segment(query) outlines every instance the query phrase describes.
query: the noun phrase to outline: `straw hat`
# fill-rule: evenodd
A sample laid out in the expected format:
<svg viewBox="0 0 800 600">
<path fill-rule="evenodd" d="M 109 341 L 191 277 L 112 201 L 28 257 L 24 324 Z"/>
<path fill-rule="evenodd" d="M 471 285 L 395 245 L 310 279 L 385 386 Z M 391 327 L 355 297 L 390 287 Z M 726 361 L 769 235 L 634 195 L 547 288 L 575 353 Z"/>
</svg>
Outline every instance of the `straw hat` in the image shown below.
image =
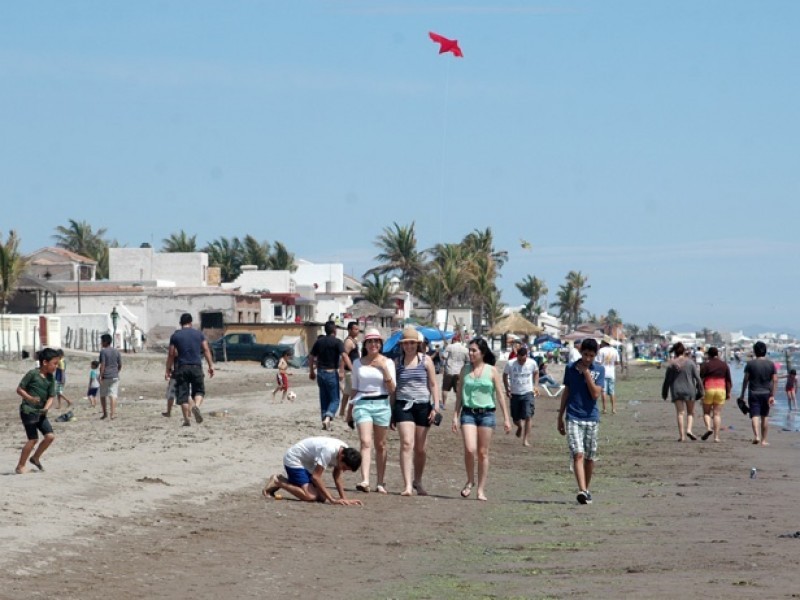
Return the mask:
<svg viewBox="0 0 800 600">
<path fill-rule="evenodd" d="M 424 338 L 421 333 L 418 332 L 414 326 L 409 326 L 404 327 L 402 331 L 402 337 L 399 343 L 408 342 L 418 342 L 423 340 Z"/>
<path fill-rule="evenodd" d="M 377 328 L 373 327 L 366 329 L 364 337 L 365 342 L 366 340 L 375 339 L 382 340 L 383 338 L 381 334 Z"/>
</svg>

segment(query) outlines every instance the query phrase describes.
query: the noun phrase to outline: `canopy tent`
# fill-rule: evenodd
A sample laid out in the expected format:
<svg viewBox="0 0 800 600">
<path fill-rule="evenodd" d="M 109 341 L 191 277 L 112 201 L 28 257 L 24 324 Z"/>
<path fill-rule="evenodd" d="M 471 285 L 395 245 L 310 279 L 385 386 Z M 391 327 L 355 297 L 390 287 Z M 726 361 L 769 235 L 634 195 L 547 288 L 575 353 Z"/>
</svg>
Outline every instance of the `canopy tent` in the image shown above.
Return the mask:
<svg viewBox="0 0 800 600">
<path fill-rule="evenodd" d="M 422 334 L 429 341 L 442 341 L 442 334 L 446 340 L 451 340 L 455 333 L 451 331 L 444 331 L 443 334 L 437 329 L 432 327 L 416 325 L 415 329 Z M 402 337 L 402 329 L 395 332 L 384 341 L 382 353 L 387 353 L 391 352 L 399 342 Z"/>
<path fill-rule="evenodd" d="M 490 334 L 497 335 L 512 333 L 528 335 L 534 335 L 542 332 L 543 328 L 536 325 L 526 319 L 520 314 L 515 312 L 497 322 L 489 331 Z"/>
<path fill-rule="evenodd" d="M 536 337 L 532 344 L 539 346 L 548 343 L 555 344 L 554 348 L 555 347 L 559 347 L 562 345 L 561 341 L 557 338 L 551 335 L 547 334 L 543 334 Z"/>
</svg>

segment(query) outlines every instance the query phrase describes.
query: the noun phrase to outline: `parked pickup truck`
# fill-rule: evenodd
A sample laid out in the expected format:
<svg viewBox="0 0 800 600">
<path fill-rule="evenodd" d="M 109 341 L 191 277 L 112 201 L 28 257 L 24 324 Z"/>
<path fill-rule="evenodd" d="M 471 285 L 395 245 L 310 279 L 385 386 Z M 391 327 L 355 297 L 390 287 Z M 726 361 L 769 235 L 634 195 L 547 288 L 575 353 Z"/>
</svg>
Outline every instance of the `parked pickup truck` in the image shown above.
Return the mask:
<svg viewBox="0 0 800 600">
<path fill-rule="evenodd" d="M 253 333 L 230 333 L 210 345 L 214 361 L 230 361 L 247 360 L 258 361 L 266 368 L 275 368 L 282 354 L 287 350 L 292 351 L 292 346 L 284 344 L 268 344 L 258 343 Z"/>
</svg>

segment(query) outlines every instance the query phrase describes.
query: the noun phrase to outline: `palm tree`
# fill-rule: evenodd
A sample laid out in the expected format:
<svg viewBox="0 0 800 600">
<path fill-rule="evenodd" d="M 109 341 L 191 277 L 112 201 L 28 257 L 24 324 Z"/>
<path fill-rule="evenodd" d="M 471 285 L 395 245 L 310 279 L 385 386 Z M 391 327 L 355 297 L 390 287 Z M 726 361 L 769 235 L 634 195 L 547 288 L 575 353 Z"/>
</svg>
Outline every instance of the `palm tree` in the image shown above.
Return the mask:
<svg viewBox="0 0 800 600">
<path fill-rule="evenodd" d="M 643 333 L 651 343 L 654 339 L 661 337 L 661 329 L 652 323 L 649 323 L 645 331 Z"/>
<path fill-rule="evenodd" d="M 269 265 L 270 253 L 270 246 L 268 242 L 259 242 L 252 236 L 248 234 L 244 238 L 240 243 L 241 251 L 241 264 L 254 265 L 260 270 L 267 269 Z M 238 238 L 234 239 L 238 242 Z"/>
<path fill-rule="evenodd" d="M 468 283 L 468 291 L 472 304 L 476 309 L 477 323 L 473 323 L 473 328 L 480 334 L 483 330 L 483 322 L 485 314 L 485 307 L 491 300 L 494 295 L 499 295 L 495 282 L 496 276 L 495 263 L 487 256 L 483 254 L 477 254 L 470 263 L 467 270 L 469 278 Z"/>
<path fill-rule="evenodd" d="M 515 284 L 517 288 L 528 301 L 523 312 L 523 316 L 536 321 L 536 317 L 541 313 L 540 299 L 546 296 L 549 291 L 544 281 L 539 279 L 535 276 L 527 275 L 523 281 Z"/>
<path fill-rule="evenodd" d="M 487 227 L 484 231 L 476 230 L 468 234 L 462 241 L 462 245 L 464 245 L 471 254 L 483 254 L 495 265 L 496 271 L 499 271 L 508 259 L 508 252 L 503 250 L 501 251 L 496 250 L 494 246 L 493 235 L 491 228 Z"/>
<path fill-rule="evenodd" d="M 289 252 L 285 245 L 283 243 L 276 241 L 273 246 L 273 250 L 269 257 L 268 266 L 269 269 L 278 270 L 286 270 L 293 272 L 297 270 L 296 259 L 294 253 Z"/>
<path fill-rule="evenodd" d="M 69 226 L 56 226 L 56 233 L 53 237 L 57 246 L 95 260 L 98 264 L 97 271 L 97 278 L 108 278 L 108 246 L 116 247 L 119 243 L 105 241 L 106 228 L 99 228 L 96 233 L 88 222 L 69 219 Z"/>
<path fill-rule="evenodd" d="M 162 240 L 163 244 L 162 248 L 162 252 L 170 253 L 197 252 L 196 235 L 190 236 L 182 229 L 179 233 L 171 233 L 169 237 Z"/>
<path fill-rule="evenodd" d="M 586 297 L 583 290 L 588 288 L 587 284 L 588 278 L 579 271 L 570 271 L 565 278 L 565 283 L 560 286 L 557 295 L 557 300 L 556 305 L 559 309 L 559 315 L 567 325 L 573 328 L 579 323 Z"/>
<path fill-rule="evenodd" d="M 363 282 L 363 288 L 364 298 L 368 301 L 382 308 L 386 308 L 389 304 L 390 298 L 390 284 L 388 276 L 380 276 L 373 273 L 372 280 L 365 279 Z"/>
<path fill-rule="evenodd" d="M 641 328 L 638 325 L 630 323 L 625 325 L 624 330 L 626 335 L 630 340 L 641 334 L 642 332 Z"/>
<path fill-rule="evenodd" d="M 5 242 L 2 241 L 2 235 L 0 235 L 0 313 L 5 313 L 8 303 L 15 293 L 18 282 L 25 268 L 27 261 L 21 254 L 19 250 L 20 239 L 15 231 L 11 229 Z"/>
<path fill-rule="evenodd" d="M 401 226 L 394 222 L 392 228 L 386 227 L 374 243 L 381 251 L 375 258 L 380 264 L 366 272 L 364 276 L 377 275 L 384 275 L 395 272 L 399 274 L 402 281 L 404 290 L 411 291 L 415 289 L 415 284 L 424 271 L 424 253 L 418 251 L 414 222 L 409 226 Z"/>
<path fill-rule="evenodd" d="M 242 248 L 240 240 L 236 237 L 230 239 L 221 237 L 207 244 L 203 251 L 207 253 L 209 257 L 209 265 L 221 268 L 220 269 L 222 281 L 229 282 L 235 279 L 241 273 L 242 257 Z"/>
<path fill-rule="evenodd" d="M 489 328 L 493 327 L 502 317 L 505 305 L 501 300 L 500 292 L 496 291 L 487 299 L 486 310 L 486 317 Z"/>
</svg>

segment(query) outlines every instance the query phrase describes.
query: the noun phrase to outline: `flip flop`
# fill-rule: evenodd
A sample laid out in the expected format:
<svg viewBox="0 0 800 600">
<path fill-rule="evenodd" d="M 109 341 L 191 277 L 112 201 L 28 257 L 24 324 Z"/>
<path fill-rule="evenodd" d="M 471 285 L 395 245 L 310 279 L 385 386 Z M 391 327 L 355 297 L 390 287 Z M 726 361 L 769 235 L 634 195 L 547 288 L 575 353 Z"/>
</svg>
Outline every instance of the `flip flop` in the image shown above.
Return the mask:
<svg viewBox="0 0 800 600">
<path fill-rule="evenodd" d="M 689 432 L 687 432 L 686 437 L 691 440 L 696 442 L 697 438 L 693 433 Z"/>
<path fill-rule="evenodd" d="M 32 457 L 28 461 L 39 469 L 39 471 L 44 471 L 44 469 L 40 461 Z"/>
<path fill-rule="evenodd" d="M 468 482 L 461 491 L 460 493 L 463 498 L 466 498 L 470 496 L 472 490 L 473 484 Z"/>
<path fill-rule="evenodd" d="M 356 485 L 356 490 L 365 493 L 370 493 L 369 483 L 363 482 Z"/>
<path fill-rule="evenodd" d="M 378 484 L 376 487 L 376 492 L 386 495 L 389 492 L 386 489 L 385 484 Z"/>
<path fill-rule="evenodd" d="M 714 433 L 712 432 L 714 431 L 710 430 L 706 432 L 701 436 L 701 438 L 704 442 L 705 441 Z"/>
</svg>

